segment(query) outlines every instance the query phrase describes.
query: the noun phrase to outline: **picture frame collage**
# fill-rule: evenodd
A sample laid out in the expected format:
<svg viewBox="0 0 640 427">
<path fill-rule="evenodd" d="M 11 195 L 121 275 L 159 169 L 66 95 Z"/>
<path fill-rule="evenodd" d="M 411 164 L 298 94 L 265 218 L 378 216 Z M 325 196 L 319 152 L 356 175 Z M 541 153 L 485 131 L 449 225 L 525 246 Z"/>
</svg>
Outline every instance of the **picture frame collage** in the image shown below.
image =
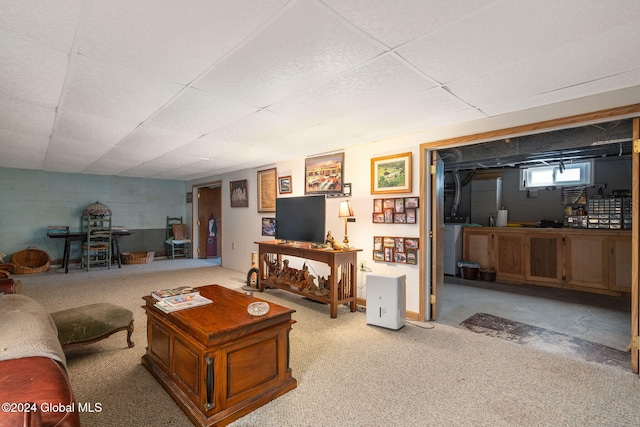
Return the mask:
<svg viewBox="0 0 640 427">
<path fill-rule="evenodd" d="M 417 224 L 417 214 L 419 206 L 419 197 L 404 197 L 402 198 L 377 198 L 373 200 L 373 208 L 372 223 L 395 224 Z"/>
<path fill-rule="evenodd" d="M 373 260 L 378 261 L 400 263 L 416 265 L 418 260 L 419 238 L 408 237 L 373 236 Z"/>
</svg>

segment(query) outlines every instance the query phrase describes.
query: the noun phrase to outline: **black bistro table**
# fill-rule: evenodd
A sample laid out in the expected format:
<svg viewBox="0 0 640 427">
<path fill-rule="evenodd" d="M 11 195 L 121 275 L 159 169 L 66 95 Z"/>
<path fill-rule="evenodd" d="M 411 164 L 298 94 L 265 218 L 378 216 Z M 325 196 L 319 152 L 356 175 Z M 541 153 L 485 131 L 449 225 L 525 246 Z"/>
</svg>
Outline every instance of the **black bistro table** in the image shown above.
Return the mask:
<svg viewBox="0 0 640 427">
<path fill-rule="evenodd" d="M 82 241 L 86 239 L 86 233 L 76 232 L 69 232 L 67 233 L 47 233 L 47 236 L 51 238 L 64 238 L 65 240 L 63 256 L 62 261 L 62 265 L 65 269 L 65 273 L 68 273 L 71 241 Z M 114 263 L 114 256 L 117 261 L 119 269 L 121 267 L 120 250 L 118 238 L 120 236 L 128 236 L 132 234 L 130 231 L 112 230 L 111 248 L 112 256 L 112 263 Z"/>
</svg>

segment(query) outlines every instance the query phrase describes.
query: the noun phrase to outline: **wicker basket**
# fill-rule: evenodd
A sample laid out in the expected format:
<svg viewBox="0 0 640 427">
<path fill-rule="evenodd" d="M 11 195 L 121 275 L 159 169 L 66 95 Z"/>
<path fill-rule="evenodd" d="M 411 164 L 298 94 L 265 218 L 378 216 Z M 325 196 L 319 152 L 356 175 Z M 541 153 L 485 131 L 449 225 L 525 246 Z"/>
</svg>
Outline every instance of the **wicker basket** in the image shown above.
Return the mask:
<svg viewBox="0 0 640 427">
<path fill-rule="evenodd" d="M 48 270 L 50 265 L 50 256 L 44 251 L 33 247 L 29 247 L 25 249 L 14 253 L 11 258 L 11 263 L 15 265 L 15 274 L 30 274 L 43 272 Z"/>
<path fill-rule="evenodd" d="M 150 263 L 154 260 L 155 252 L 123 252 L 121 255 L 121 262 L 124 264 L 143 264 Z"/>
</svg>

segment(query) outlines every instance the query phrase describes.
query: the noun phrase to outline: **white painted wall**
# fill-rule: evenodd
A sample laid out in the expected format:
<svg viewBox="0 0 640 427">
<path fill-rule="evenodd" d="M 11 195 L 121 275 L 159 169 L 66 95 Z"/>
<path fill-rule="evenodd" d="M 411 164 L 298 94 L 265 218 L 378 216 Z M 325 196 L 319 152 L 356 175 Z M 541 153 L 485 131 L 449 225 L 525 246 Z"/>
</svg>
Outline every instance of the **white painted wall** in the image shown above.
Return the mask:
<svg viewBox="0 0 640 427">
<path fill-rule="evenodd" d="M 423 200 L 418 211 L 418 224 L 376 224 L 372 223 L 373 199 L 385 196 L 371 194 L 371 180 L 370 176 L 371 158 L 397 154 L 411 151 L 413 155 L 412 182 L 412 193 L 390 194 L 389 197 L 419 196 L 419 144 L 413 142 L 386 142 L 372 143 L 345 149 L 344 182 L 352 184 L 352 194 L 350 198 L 356 219 L 355 223 L 348 223 L 350 245 L 363 250 L 358 255 L 359 262 L 364 260 L 373 273 L 382 273 L 405 274 L 407 278 L 407 311 L 418 313 L 419 309 L 419 266 L 413 265 L 380 262 L 372 260 L 373 236 L 419 237 L 419 223 L 425 211 Z M 276 167 L 278 176 L 292 175 L 292 193 L 281 197 L 296 196 L 304 196 L 304 173 L 305 157 L 262 166 L 259 168 L 212 176 L 187 183 L 187 188 L 222 180 L 222 265 L 227 268 L 239 271 L 248 271 L 250 267 L 251 253 L 257 251 L 256 241 L 273 240 L 261 235 L 261 221 L 263 217 L 274 217 L 275 213 L 257 213 L 257 171 Z M 343 199 L 328 197 L 326 208 L 326 230 L 330 230 L 339 242 L 344 234 L 344 221 L 338 217 L 338 204 Z M 230 208 L 229 182 L 247 178 L 249 195 L 249 208 Z M 366 298 L 366 273 L 358 271 L 358 297 Z M 328 274 L 324 265 L 315 262 L 310 264 L 320 277 Z M 194 203 L 194 211 L 197 211 L 197 203 Z M 419 257 L 423 254 L 421 247 Z M 296 266 L 293 260 L 291 265 Z"/>
</svg>

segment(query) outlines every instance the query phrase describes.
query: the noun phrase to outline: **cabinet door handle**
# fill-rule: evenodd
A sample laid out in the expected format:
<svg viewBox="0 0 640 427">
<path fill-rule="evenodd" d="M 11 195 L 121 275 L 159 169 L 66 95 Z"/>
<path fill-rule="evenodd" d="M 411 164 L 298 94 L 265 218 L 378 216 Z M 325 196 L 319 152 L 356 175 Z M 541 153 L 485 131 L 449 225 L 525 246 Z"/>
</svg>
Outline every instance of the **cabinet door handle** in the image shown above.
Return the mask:
<svg viewBox="0 0 640 427">
<path fill-rule="evenodd" d="M 204 360 L 206 360 L 206 401 L 205 408 L 208 410 L 216 406 L 213 401 L 214 378 L 214 374 L 213 365 L 214 358 L 208 357 Z"/>
</svg>

